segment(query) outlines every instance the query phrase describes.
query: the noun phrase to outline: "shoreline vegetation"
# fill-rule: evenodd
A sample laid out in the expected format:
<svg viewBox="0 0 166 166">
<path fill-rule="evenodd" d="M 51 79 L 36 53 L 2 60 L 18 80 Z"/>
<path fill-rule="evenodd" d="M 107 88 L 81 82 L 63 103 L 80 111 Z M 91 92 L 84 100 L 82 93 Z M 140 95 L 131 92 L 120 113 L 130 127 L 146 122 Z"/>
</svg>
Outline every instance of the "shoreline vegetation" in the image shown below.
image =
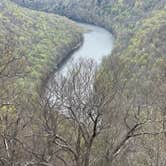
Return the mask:
<svg viewBox="0 0 166 166">
<path fill-rule="evenodd" d="M 61 66 L 62 68 L 64 64 L 65 66 L 66 61 L 72 56 L 75 51 L 76 51 L 82 46 L 83 42 L 83 36 L 81 36 L 79 42 L 78 40 L 77 44 L 73 44 L 74 47 L 70 47 L 69 50 L 66 50 L 65 48 L 65 53 L 62 54 L 64 55 L 59 55 L 58 58 L 58 60 L 55 60 L 55 65 L 52 70 L 48 75 L 45 75 L 44 79 L 42 79 L 41 85 L 39 89 L 39 94 L 44 94 L 45 92 L 46 85 L 47 85 L 50 79 L 52 79 L 52 78 L 57 71 L 61 69 Z"/>
<path fill-rule="evenodd" d="M 2 0 L 0 3 L 0 31 L 1 35 L 0 42 L 0 47 L 2 48 L 7 46 L 10 47 L 14 47 L 10 49 L 14 49 L 16 50 L 11 52 L 14 54 L 10 56 L 22 57 L 26 63 L 24 67 L 25 71 L 25 76 L 17 81 L 19 87 L 21 87 L 24 89 L 28 89 L 29 93 L 34 92 L 34 89 L 40 89 L 42 85 L 42 81 L 46 79 L 54 69 L 55 65 L 58 64 L 58 65 L 68 56 L 83 42 L 83 29 L 78 26 L 72 21 L 63 16 L 59 16 L 54 14 L 36 11 L 25 8 L 22 7 L 9 0 Z"/>
</svg>

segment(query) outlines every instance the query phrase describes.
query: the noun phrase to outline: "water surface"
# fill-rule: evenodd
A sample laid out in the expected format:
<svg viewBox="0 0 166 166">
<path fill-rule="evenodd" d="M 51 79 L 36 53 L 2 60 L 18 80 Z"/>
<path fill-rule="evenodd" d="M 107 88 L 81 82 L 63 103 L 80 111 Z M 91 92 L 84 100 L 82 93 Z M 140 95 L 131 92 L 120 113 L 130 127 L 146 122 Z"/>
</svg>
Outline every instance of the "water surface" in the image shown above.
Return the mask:
<svg viewBox="0 0 166 166">
<path fill-rule="evenodd" d="M 99 65 L 101 62 L 103 57 L 111 53 L 113 46 L 113 37 L 111 33 L 105 29 L 100 27 L 83 23 L 76 23 L 80 26 L 83 27 L 86 31 L 83 36 L 84 37 L 84 41 L 82 46 L 76 51 L 72 54 L 71 58 L 66 62 L 60 70 L 59 72 L 62 74 L 68 72 L 66 71 L 70 69 L 70 67 L 80 59 L 90 59 L 88 58 L 94 59 Z"/>
</svg>

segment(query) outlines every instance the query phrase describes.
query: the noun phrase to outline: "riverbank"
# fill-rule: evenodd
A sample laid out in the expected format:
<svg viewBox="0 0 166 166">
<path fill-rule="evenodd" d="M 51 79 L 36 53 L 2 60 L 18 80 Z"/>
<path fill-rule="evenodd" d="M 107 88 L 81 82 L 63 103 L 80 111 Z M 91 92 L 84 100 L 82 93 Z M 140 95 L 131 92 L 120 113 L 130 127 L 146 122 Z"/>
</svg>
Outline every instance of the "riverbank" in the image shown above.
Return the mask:
<svg viewBox="0 0 166 166">
<path fill-rule="evenodd" d="M 48 83 L 50 79 L 52 79 L 55 73 L 61 69 L 61 68 L 66 62 L 73 54 L 76 51 L 83 45 L 83 41 L 84 41 L 83 35 L 80 35 L 79 38 L 69 45 L 65 47 L 64 47 L 58 49 L 64 50 L 63 53 L 61 52 L 54 61 L 54 65 L 51 67 L 52 69 L 48 74 L 44 75 L 42 79 L 41 80 L 41 84 L 38 89 L 38 93 L 44 94 Z"/>
<path fill-rule="evenodd" d="M 46 75 L 45 74 L 46 77 L 42 80 L 42 84 L 40 90 L 38 91 L 42 93 L 42 95 L 45 94 L 45 89 L 47 92 L 47 87 L 49 87 L 49 83 L 54 77 L 57 72 L 58 72 L 58 74 L 66 75 L 67 71 L 71 69 L 73 64 L 78 63 L 79 63 L 80 59 L 85 59 L 83 60 L 89 59 L 93 59 L 98 65 L 102 63 L 102 58 L 111 53 L 113 46 L 114 38 L 112 34 L 104 28 L 100 27 L 90 24 L 75 22 L 80 28 L 82 28 L 84 33 L 80 37 L 77 42 L 72 43 L 66 48 L 59 48 L 59 50 L 64 50 L 59 52 L 61 53 L 57 56 L 57 57 L 54 63 L 55 63 L 52 67 L 52 71 Z"/>
<path fill-rule="evenodd" d="M 82 41 L 82 29 L 77 26 L 74 22 L 70 20 L 65 17 L 38 11 L 31 10 L 20 6 L 9 0 L 2 0 L 0 3 L 0 44 L 1 58 L 0 71 L 12 58 L 15 59 L 16 57 L 17 64 L 15 61 L 6 66 L 1 74 L 5 76 L 15 72 L 17 76 L 14 83 L 10 86 L 16 85 L 17 89 L 25 91 L 25 93 L 32 94 L 36 93 L 36 89 L 40 89 L 41 82 L 54 70 L 55 64 L 60 64 L 71 52 L 77 48 Z M 3 49 L 8 49 L 7 51 Z"/>
<path fill-rule="evenodd" d="M 68 59 L 59 72 L 60 74 L 64 75 L 66 74 L 68 70 L 70 70 L 75 63 L 79 63 L 80 59 L 85 59 L 83 60 L 90 59 L 94 60 L 97 65 L 100 65 L 102 61 L 103 57 L 104 57 L 110 54 L 113 48 L 114 41 L 114 37 L 113 36 L 110 32 L 105 29 L 101 27 L 90 24 L 77 22 L 79 23 L 77 23 L 81 28 L 85 29 L 85 33 L 83 34 L 84 38 L 84 40 L 83 44 L 78 50 L 73 53 L 72 58 Z"/>
</svg>

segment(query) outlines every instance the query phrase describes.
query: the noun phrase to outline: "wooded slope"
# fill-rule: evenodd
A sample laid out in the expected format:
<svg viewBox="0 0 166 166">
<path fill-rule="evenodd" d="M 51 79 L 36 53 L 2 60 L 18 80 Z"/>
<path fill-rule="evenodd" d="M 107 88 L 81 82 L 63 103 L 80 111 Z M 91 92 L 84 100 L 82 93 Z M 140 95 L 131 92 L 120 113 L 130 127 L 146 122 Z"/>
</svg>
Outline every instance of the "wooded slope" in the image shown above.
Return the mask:
<svg viewBox="0 0 166 166">
<path fill-rule="evenodd" d="M 43 79 L 55 68 L 57 63 L 60 63 L 61 60 L 70 53 L 70 52 L 81 40 L 81 30 L 71 21 L 66 18 L 59 16 L 51 14 L 46 14 L 42 12 L 33 11 L 19 6 L 7 0 L 2 0 L 0 3 L 0 48 L 2 51 L 5 47 L 9 47 L 10 50 L 13 50 L 8 55 L 1 53 L 1 64 L 5 64 L 5 59 L 7 56 L 12 57 L 22 57 L 27 64 L 23 67 L 26 68 L 26 79 L 28 80 L 22 82 L 23 84 L 27 83 L 29 87 L 36 82 L 40 82 L 41 78 Z"/>
</svg>

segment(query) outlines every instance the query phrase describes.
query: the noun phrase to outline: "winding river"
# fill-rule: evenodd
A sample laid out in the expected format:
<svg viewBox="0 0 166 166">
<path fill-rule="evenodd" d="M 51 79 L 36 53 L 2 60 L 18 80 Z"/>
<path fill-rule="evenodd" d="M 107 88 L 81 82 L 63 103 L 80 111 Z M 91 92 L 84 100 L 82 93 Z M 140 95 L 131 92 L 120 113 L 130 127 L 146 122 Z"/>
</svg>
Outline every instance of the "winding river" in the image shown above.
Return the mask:
<svg viewBox="0 0 166 166">
<path fill-rule="evenodd" d="M 73 65 L 79 61 L 81 59 L 91 59 L 95 60 L 98 65 L 101 63 L 103 57 L 111 53 L 111 52 L 113 48 L 113 43 L 114 39 L 112 34 L 110 32 L 103 28 L 97 26 L 81 23 L 79 23 L 77 24 L 85 29 L 85 33 L 83 34 L 84 40 L 82 45 L 78 50 L 73 53 L 69 59 L 64 63 L 62 65 L 56 72 L 55 74 L 59 74 L 65 76 L 68 70 L 73 67 Z M 54 93 L 47 91 L 48 94 L 52 96 L 50 99 L 53 100 L 56 98 Z M 48 80 L 48 86 L 51 87 L 52 87 L 51 83 L 51 79 L 49 82 Z"/>
<path fill-rule="evenodd" d="M 103 28 L 96 26 L 88 24 L 82 23 L 77 23 L 80 27 L 84 28 L 86 32 L 83 34 L 84 40 L 83 45 L 76 51 L 72 54 L 71 58 L 63 65 L 59 71 L 62 74 L 66 73 L 69 68 L 73 66 L 71 65 L 75 63 L 80 59 L 90 59 L 88 58 L 94 59 L 99 65 L 103 57 L 111 53 L 113 46 L 113 40 L 114 42 L 113 36 L 110 32 Z"/>
</svg>

